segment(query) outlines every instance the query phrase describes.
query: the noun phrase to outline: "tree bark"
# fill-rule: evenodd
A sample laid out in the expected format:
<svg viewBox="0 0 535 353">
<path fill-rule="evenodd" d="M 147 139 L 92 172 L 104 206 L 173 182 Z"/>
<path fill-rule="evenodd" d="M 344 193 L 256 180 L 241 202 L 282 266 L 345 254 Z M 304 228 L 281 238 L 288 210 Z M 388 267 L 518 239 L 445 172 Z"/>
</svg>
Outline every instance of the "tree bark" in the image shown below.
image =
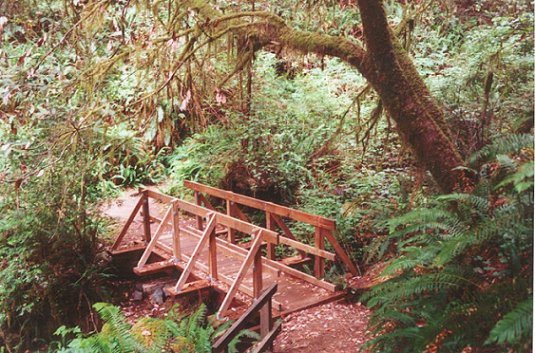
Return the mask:
<svg viewBox="0 0 535 353">
<path fill-rule="evenodd" d="M 206 21 L 204 25 L 212 24 L 219 27 L 236 28 L 240 33 L 256 43 L 255 47 L 260 48 L 274 42 L 305 53 L 309 52 L 337 57 L 354 67 L 368 80 L 380 97 L 387 112 L 396 123 L 398 131 L 404 142 L 410 147 L 418 162 L 430 172 L 442 190 L 446 192 L 464 188 L 472 182 L 462 171 L 456 168 L 463 165 L 463 161 L 452 139 L 444 118 L 443 111 L 431 96 L 427 87 L 419 75 L 408 54 L 404 51 L 391 30 L 381 0 L 359 0 L 358 3 L 362 18 L 366 50 L 358 43 L 347 38 L 332 36 L 320 33 L 297 31 L 286 25 L 282 19 L 272 14 L 261 12 L 242 14 L 244 16 L 254 16 L 265 19 L 247 27 L 240 26 L 244 22 L 237 13 L 229 22 L 219 20 L 229 16 L 223 14 L 203 0 L 185 1 L 186 5 L 199 13 Z"/>
</svg>

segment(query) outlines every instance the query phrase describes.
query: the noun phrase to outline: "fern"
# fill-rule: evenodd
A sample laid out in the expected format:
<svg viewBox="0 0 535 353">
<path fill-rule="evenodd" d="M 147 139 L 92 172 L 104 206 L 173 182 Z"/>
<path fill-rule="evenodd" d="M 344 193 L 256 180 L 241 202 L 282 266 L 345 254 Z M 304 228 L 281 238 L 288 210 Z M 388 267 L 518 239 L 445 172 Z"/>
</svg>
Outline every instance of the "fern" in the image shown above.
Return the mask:
<svg viewBox="0 0 535 353">
<path fill-rule="evenodd" d="M 246 337 L 255 340 L 259 340 L 260 336 L 256 333 L 252 331 L 246 330 L 242 330 L 229 342 L 228 347 L 228 353 L 239 353 L 237 346 L 242 339 L 242 338 Z"/>
<path fill-rule="evenodd" d="M 504 344 L 505 343 L 517 343 L 522 338 L 528 336 L 532 333 L 533 319 L 533 298 L 529 298 L 516 306 L 513 310 L 506 314 L 501 320 L 497 322 L 493 329 L 492 329 L 486 342 L 487 344 L 492 343 Z"/>
<path fill-rule="evenodd" d="M 523 148 L 529 147 L 532 148 L 533 146 L 533 136 L 529 134 L 514 134 L 510 135 L 507 135 L 500 138 L 496 139 L 490 144 L 484 147 L 479 151 L 474 154 L 469 160 L 470 163 L 473 164 L 478 161 L 492 160 L 498 155 L 502 154 L 517 153 Z"/>
<path fill-rule="evenodd" d="M 500 351 L 508 347 L 520 352 L 530 345 L 532 314 L 533 190 L 533 162 L 522 157 L 499 155 L 499 163 L 505 164 L 505 168 L 499 169 L 491 178 L 483 179 L 471 195 L 459 193 L 437 197 L 435 207 L 415 210 L 389 221 L 390 236 L 374 246 L 380 249 L 396 241 L 398 254 L 389 260 L 382 274 L 393 276 L 388 280 L 373 287 L 360 298 L 373 310 L 369 327 L 378 335 L 365 346 L 373 352 L 422 352 L 435 344 L 439 352 L 459 352 L 467 346 L 478 347 L 489 344 L 491 351 Z M 475 156 L 475 160 L 494 157 L 505 152 L 522 150 L 532 138 L 517 136 L 497 142 Z"/>
</svg>

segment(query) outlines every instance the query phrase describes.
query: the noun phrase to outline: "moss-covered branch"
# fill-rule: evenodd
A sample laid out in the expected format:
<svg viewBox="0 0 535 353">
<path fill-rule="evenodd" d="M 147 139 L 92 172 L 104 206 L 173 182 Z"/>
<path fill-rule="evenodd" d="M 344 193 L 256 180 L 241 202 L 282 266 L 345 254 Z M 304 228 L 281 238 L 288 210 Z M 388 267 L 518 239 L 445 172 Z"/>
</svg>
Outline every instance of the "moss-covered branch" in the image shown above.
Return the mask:
<svg viewBox="0 0 535 353">
<path fill-rule="evenodd" d="M 245 36 L 255 42 L 255 47 L 261 47 L 272 43 L 276 43 L 304 53 L 314 53 L 322 55 L 327 55 L 340 58 L 356 68 L 365 76 L 371 75 L 372 73 L 367 62 L 367 54 L 360 44 L 353 40 L 346 38 L 313 32 L 298 31 L 286 25 L 283 19 L 273 14 L 266 12 L 245 12 L 237 14 L 224 14 L 207 1 L 203 0 L 185 0 L 183 4 L 198 13 L 201 18 L 205 19 L 205 26 L 229 26 L 236 25 L 236 22 L 243 22 L 242 17 L 262 17 L 264 20 L 256 25 L 251 26 L 244 30 L 236 31 L 241 35 Z"/>
</svg>

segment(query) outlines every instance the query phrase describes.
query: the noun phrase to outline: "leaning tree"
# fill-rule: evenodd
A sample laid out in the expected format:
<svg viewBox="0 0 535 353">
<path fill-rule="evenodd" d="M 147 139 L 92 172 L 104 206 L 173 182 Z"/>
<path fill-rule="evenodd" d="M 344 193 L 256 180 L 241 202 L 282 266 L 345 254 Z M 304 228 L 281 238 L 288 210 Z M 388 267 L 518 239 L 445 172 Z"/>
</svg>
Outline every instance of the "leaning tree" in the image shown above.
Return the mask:
<svg viewBox="0 0 535 353">
<path fill-rule="evenodd" d="M 389 23 L 381 0 L 359 0 L 358 5 L 361 17 L 363 30 L 363 45 L 353 38 L 330 35 L 318 32 L 309 32 L 297 30 L 290 26 L 280 17 L 268 12 L 251 11 L 224 13 L 211 2 L 203 0 L 186 0 L 181 3 L 199 15 L 191 38 L 199 39 L 202 35 L 209 42 L 216 40 L 230 31 L 243 42 L 246 42 L 250 58 L 255 51 L 267 46 L 276 45 L 306 53 L 312 53 L 337 57 L 354 67 L 363 75 L 378 94 L 387 113 L 395 122 L 400 136 L 413 152 L 418 162 L 430 172 L 443 191 L 451 191 L 470 183 L 462 168 L 463 161 L 452 138 L 444 118 L 444 112 L 431 95 L 427 87 L 418 73 L 408 54 L 403 48 Z"/>
</svg>

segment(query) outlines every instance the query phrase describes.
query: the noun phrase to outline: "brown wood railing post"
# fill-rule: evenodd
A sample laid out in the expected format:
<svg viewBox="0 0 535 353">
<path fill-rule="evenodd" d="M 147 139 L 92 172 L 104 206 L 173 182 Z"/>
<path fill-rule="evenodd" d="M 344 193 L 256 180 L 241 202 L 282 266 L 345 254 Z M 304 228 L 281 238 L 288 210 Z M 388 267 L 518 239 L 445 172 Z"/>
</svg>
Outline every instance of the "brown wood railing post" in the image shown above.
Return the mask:
<svg viewBox="0 0 535 353">
<path fill-rule="evenodd" d="M 203 220 L 201 216 L 196 216 L 197 226 L 197 227 L 199 230 L 203 230 Z M 201 206 L 201 199 L 200 194 L 197 190 L 196 192 L 195 190 L 194 195 L 196 205 Z"/>
<path fill-rule="evenodd" d="M 325 262 L 323 258 L 319 256 L 315 256 L 314 271 L 316 279 L 317 278 L 323 278 L 325 273 Z M 320 227 L 316 226 L 315 229 L 315 246 L 317 249 L 324 250 L 324 238 Z"/>
<path fill-rule="evenodd" d="M 209 244 L 209 264 L 210 276 L 215 280 L 219 279 L 218 278 L 217 257 L 216 234 L 215 229 L 210 233 Z"/>
<path fill-rule="evenodd" d="M 227 239 L 230 243 L 234 244 L 235 242 L 235 230 L 230 227 L 228 227 Z M 227 215 L 231 217 L 233 216 L 233 202 L 226 200 L 226 207 Z"/>
<path fill-rule="evenodd" d="M 266 211 L 265 213 L 266 219 L 266 228 L 274 231 L 274 221 L 271 213 Z M 272 259 L 270 260 L 275 260 L 275 244 L 268 242 L 267 245 L 267 258 Z"/>
<path fill-rule="evenodd" d="M 263 338 L 270 332 L 273 327 L 272 312 L 272 302 L 270 298 L 264 305 L 261 309 L 260 312 L 260 334 L 261 338 Z"/>
<path fill-rule="evenodd" d="M 277 290 L 277 284 L 273 284 L 262 293 L 260 297 L 254 300 L 252 304 L 240 318 L 234 322 L 232 326 L 216 340 L 215 344 L 214 342 L 212 353 L 224 353 L 227 349 L 228 345 L 237 334 L 247 326 L 253 316 L 257 314 L 259 310 L 267 310 L 268 302 L 271 302 L 273 296 Z M 264 352 L 272 343 L 281 328 L 281 321 L 278 321 L 274 326 L 272 318 L 271 321 L 271 325 L 272 329 L 265 334 L 260 342 L 253 348 L 252 352 L 257 353 Z M 268 326 L 264 326 L 265 329 Z"/>
<path fill-rule="evenodd" d="M 173 201 L 173 215 L 172 219 L 173 235 L 173 255 L 177 260 L 181 260 L 181 256 L 180 235 L 180 231 L 179 212 L 180 210 L 177 203 Z"/>
<path fill-rule="evenodd" d="M 149 206 L 149 200 L 148 193 L 145 189 L 143 192 L 143 217 L 144 231 L 144 238 L 146 243 L 149 243 L 151 239 L 150 219 Z"/>
<path fill-rule="evenodd" d="M 253 268 L 253 290 L 254 298 L 259 298 L 260 294 L 261 294 L 263 285 L 262 280 L 262 254 L 260 250 L 260 249 L 255 253 L 254 257 Z M 257 236 L 261 237 L 261 234 L 257 234 Z"/>
</svg>

